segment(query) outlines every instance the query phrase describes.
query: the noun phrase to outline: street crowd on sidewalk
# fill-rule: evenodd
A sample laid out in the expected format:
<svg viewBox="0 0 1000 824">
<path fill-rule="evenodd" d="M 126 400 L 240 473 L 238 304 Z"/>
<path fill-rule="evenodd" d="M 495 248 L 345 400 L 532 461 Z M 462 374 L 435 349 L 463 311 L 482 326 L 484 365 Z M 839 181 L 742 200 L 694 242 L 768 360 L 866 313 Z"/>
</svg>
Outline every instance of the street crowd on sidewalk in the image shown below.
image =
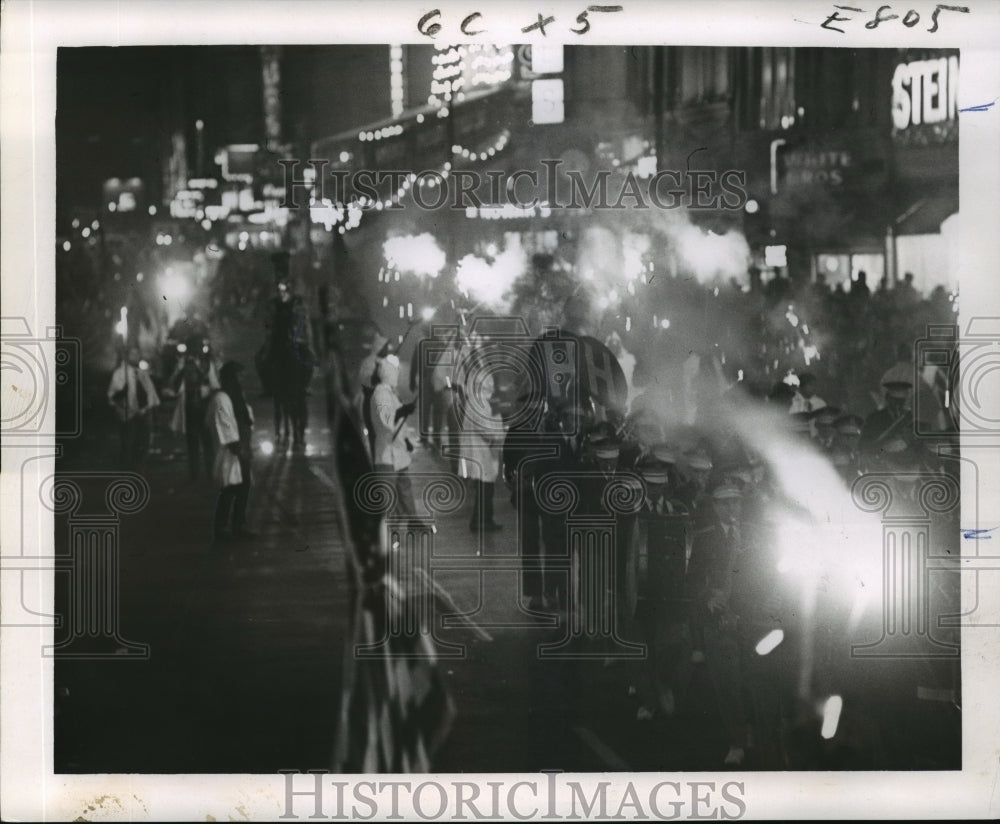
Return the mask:
<svg viewBox="0 0 1000 824">
<path fill-rule="evenodd" d="M 117 414 L 121 447 L 119 467 L 144 474 L 153 443 L 183 442 L 189 480 L 195 482 L 203 475 L 216 487 L 216 505 L 210 532 L 214 543 L 253 539 L 258 534 L 247 525 L 253 478 L 253 441 L 254 411 L 245 391 L 245 364 L 232 359 L 219 366 L 212 343 L 212 329 L 193 313 L 182 317 L 172 330 L 165 353 L 159 353 L 159 382 L 137 346 L 123 347 L 120 362 L 113 371 L 107 392 L 108 402 Z M 307 392 L 316 364 L 305 300 L 294 293 L 288 277 L 286 256 L 274 255 L 275 284 L 263 335 L 264 341 L 256 353 L 254 365 L 264 394 L 273 397 L 275 443 L 302 452 L 308 420 Z M 158 412 L 165 401 L 169 401 L 169 420 Z"/>
</svg>

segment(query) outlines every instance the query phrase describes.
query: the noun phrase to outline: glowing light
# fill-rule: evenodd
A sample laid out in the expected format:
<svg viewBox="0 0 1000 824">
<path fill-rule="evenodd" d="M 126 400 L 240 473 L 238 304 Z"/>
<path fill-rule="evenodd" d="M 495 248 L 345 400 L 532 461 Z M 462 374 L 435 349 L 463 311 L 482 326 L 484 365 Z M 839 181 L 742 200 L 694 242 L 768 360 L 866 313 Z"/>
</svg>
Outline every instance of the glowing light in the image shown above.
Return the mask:
<svg viewBox="0 0 1000 824">
<path fill-rule="evenodd" d="M 71 249 L 71 245 L 70 241 L 64 241 L 62 245 L 62 247 L 65 252 L 69 252 Z"/>
<path fill-rule="evenodd" d="M 148 371 L 149 367 L 149 363 L 144 359 L 139 361 L 138 367 L 140 370 L 144 370 Z"/>
<path fill-rule="evenodd" d="M 80 224 L 80 223 L 79 219 L 75 218 L 71 221 L 72 228 L 77 229 L 79 228 Z"/>
<path fill-rule="evenodd" d="M 85 227 L 82 231 L 81 233 L 82 237 L 86 239 L 90 236 L 91 232 L 90 228 L 89 227 Z"/>
<path fill-rule="evenodd" d="M 456 271 L 455 282 L 456 286 L 461 292 L 469 294 L 482 303 L 494 306 L 503 305 L 504 298 L 516 279 L 526 270 L 526 256 L 519 243 L 513 242 L 504 251 L 496 256 L 492 262 L 470 254 L 460 260 Z"/>
<path fill-rule="evenodd" d="M 424 321 L 428 322 L 433 319 L 436 313 L 435 308 L 431 307 L 424 307 L 421 311 L 421 316 Z"/>
<path fill-rule="evenodd" d="M 755 648 L 756 653 L 761 656 L 766 656 L 782 643 L 784 636 L 783 630 L 779 629 L 775 629 L 770 632 L 759 641 Z"/>
<path fill-rule="evenodd" d="M 631 331 L 632 324 L 630 315 L 626 317 L 625 327 L 625 331 L 627 332 Z"/>
<path fill-rule="evenodd" d="M 412 235 L 398 236 L 387 239 L 382 246 L 387 264 L 397 269 L 397 280 L 399 271 L 421 277 L 437 278 L 446 263 L 446 255 L 434 237 L 427 232 L 416 236 Z"/>
<path fill-rule="evenodd" d="M 265 456 L 269 456 L 273 454 L 275 450 L 274 444 L 269 440 L 264 440 L 259 443 L 261 453 Z"/>
<path fill-rule="evenodd" d="M 676 255 L 681 268 L 693 274 L 699 282 L 707 284 L 719 279 L 745 281 L 750 260 L 750 249 L 744 236 L 738 232 L 731 230 L 722 235 L 707 231 L 688 222 L 677 226 L 670 227 L 667 232 L 674 245 Z"/>
<path fill-rule="evenodd" d="M 120 334 L 123 340 L 127 339 L 128 333 L 128 326 L 127 317 L 128 311 L 127 307 L 122 306 L 120 310 L 120 319 L 115 327 L 115 331 Z"/>
<path fill-rule="evenodd" d="M 182 275 L 168 268 L 164 274 L 159 279 L 159 287 L 162 294 L 167 300 L 182 300 L 187 297 L 190 291 L 190 285 L 187 279 Z"/>
<path fill-rule="evenodd" d="M 765 266 L 775 268 L 779 268 L 787 266 L 787 246 L 783 245 L 765 246 Z"/>
<path fill-rule="evenodd" d="M 821 737 L 826 740 L 832 739 L 836 735 L 843 704 L 842 697 L 835 695 L 828 698 L 824 705 L 823 712 L 823 721 L 821 731 Z"/>
<path fill-rule="evenodd" d="M 660 322 L 660 328 L 665 330 L 670 328 L 671 323 L 669 319 L 664 318 Z"/>
<path fill-rule="evenodd" d="M 141 283 L 144 279 L 144 273 L 140 272 L 136 274 L 136 281 Z"/>
</svg>

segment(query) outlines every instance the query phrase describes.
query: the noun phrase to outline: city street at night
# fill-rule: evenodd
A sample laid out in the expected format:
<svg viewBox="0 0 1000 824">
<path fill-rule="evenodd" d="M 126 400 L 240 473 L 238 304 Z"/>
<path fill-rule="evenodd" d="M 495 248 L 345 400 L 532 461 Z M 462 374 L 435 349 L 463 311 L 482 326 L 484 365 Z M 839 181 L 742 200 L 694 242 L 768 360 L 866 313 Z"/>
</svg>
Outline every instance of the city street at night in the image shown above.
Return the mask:
<svg viewBox="0 0 1000 824">
<path fill-rule="evenodd" d="M 62 47 L 59 51 L 56 127 L 55 319 L 73 376 L 55 391 L 59 455 L 39 498 L 55 515 L 54 773 L 453 773 L 962 770 L 963 702 L 959 535 L 969 538 L 958 417 L 976 397 L 959 387 L 959 49 L 450 44 L 443 37 L 415 44 Z M 588 26 L 613 18 L 621 7 L 589 7 Z"/>
</svg>

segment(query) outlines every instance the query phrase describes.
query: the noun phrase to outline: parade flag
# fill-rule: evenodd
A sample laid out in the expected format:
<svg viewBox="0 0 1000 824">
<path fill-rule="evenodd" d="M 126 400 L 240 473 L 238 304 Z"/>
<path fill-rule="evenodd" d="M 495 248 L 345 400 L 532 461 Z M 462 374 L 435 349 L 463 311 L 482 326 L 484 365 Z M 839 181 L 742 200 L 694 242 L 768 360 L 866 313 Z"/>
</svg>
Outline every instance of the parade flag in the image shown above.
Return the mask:
<svg viewBox="0 0 1000 824">
<path fill-rule="evenodd" d="M 333 762 L 335 771 L 350 773 L 429 773 L 433 755 L 449 733 L 455 709 L 438 667 L 429 627 L 418 627 L 410 634 L 388 633 L 388 626 L 405 607 L 406 598 L 420 597 L 420 593 L 407 591 L 390 571 L 382 516 L 364 512 L 354 501 L 351 491 L 372 468 L 358 427 L 341 406 L 336 420 L 338 490 L 347 557 L 351 610 L 345 650 L 340 713 Z M 358 655 L 359 649 L 377 650 L 377 655 Z"/>
</svg>

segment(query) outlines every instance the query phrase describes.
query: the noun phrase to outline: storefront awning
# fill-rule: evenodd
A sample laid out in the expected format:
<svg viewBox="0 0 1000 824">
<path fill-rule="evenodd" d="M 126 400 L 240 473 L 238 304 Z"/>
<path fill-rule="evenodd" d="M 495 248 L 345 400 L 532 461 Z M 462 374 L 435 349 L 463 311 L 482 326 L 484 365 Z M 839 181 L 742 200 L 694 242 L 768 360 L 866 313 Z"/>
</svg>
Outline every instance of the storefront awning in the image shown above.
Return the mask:
<svg viewBox="0 0 1000 824">
<path fill-rule="evenodd" d="M 939 233 L 943 221 L 958 211 L 959 205 L 957 192 L 931 194 L 911 200 L 906 208 L 898 212 L 894 222 L 895 235 L 918 235 Z"/>
</svg>

